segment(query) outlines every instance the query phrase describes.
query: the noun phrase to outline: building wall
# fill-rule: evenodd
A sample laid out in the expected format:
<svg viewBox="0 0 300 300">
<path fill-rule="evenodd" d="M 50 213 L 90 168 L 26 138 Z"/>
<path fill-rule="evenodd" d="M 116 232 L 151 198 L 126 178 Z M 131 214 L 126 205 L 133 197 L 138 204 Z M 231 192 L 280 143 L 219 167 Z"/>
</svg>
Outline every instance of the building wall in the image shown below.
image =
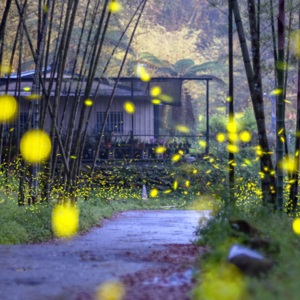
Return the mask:
<svg viewBox="0 0 300 300">
<path fill-rule="evenodd" d="M 132 101 L 135 106 L 135 113 L 132 115 L 127 113 L 123 108 L 125 100 L 118 98 L 113 101 L 110 111 L 113 112 L 123 112 L 123 133 L 116 133 L 113 135 L 125 135 L 130 136 L 132 128 L 132 116 L 133 118 L 133 131 L 134 135 L 143 135 L 136 138 L 146 141 L 150 141 L 154 134 L 154 111 L 153 104 L 149 102 L 137 101 Z M 94 104 L 89 123 L 88 134 L 92 135 L 96 134 L 97 112 L 105 112 L 106 110 L 109 98 L 97 98 Z M 71 116 L 72 105 L 73 107 L 74 97 L 70 97 L 69 101 L 67 105 L 68 107 L 64 121 L 63 126 L 65 133 Z M 58 114 L 58 125 L 60 125 L 61 119 L 66 101 L 66 97 L 61 97 L 61 99 Z M 29 105 L 29 100 L 22 99 L 20 106 L 20 112 L 24 112 L 28 111 Z M 51 121 L 49 113 L 47 113 L 45 128 L 46 132 L 50 132 Z M 81 103 L 77 114 L 76 123 L 78 125 L 83 103 L 83 99 L 81 99 Z M 53 97 L 51 100 L 53 108 Z M 89 107 L 87 107 L 87 113 L 89 111 Z"/>
</svg>

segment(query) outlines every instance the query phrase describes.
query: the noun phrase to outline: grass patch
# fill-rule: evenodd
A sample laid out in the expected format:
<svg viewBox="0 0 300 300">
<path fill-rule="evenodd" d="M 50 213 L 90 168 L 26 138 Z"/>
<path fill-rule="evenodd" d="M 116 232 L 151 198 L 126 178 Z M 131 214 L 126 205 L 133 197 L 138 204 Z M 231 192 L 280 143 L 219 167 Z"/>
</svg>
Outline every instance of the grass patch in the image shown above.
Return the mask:
<svg viewBox="0 0 300 300">
<path fill-rule="evenodd" d="M 213 251 L 203 257 L 201 263 L 201 283 L 197 286 L 193 292 L 193 299 L 205 300 L 216 299 L 225 300 L 229 299 L 234 300 L 248 299 L 250 300 L 299 299 L 300 261 L 300 237 L 292 231 L 293 218 L 284 213 L 272 213 L 266 208 L 261 206 L 261 201 L 258 205 L 253 201 L 246 207 L 238 208 L 230 215 L 222 208 L 211 221 L 201 220 L 208 223 L 203 227 L 199 227 L 200 239 L 196 242 L 200 245 L 207 245 L 212 247 Z M 234 220 L 239 219 L 245 220 L 260 231 L 262 238 L 269 238 L 273 241 L 275 245 L 279 246 L 280 252 L 276 254 L 271 254 L 262 250 L 258 251 L 275 262 L 275 265 L 269 273 L 258 278 L 250 278 L 240 274 L 233 274 L 230 270 L 231 267 L 227 260 L 228 251 L 232 244 L 237 243 L 243 243 L 248 238 L 242 235 L 238 236 L 234 236 L 228 221 L 230 219 Z M 214 291 L 219 288 L 218 298 L 214 297 Z M 227 287 L 227 295 L 223 290 Z"/>
<path fill-rule="evenodd" d="M 18 206 L 17 201 L 17 194 L 12 192 L 8 195 L 0 191 L 0 244 L 24 244 L 42 242 L 54 238 L 51 222 L 51 216 L 53 205 L 56 203 L 55 196 L 50 203 L 32 205 Z M 128 193 L 125 197 L 116 193 L 107 193 L 106 196 L 100 196 L 98 191 L 91 191 L 90 200 L 84 202 L 83 197 L 78 197 L 78 206 L 80 214 L 79 219 L 79 233 L 83 233 L 89 230 L 91 227 L 99 225 L 102 219 L 109 218 L 115 213 L 130 210 L 173 209 L 186 209 L 195 197 L 191 197 L 191 195 L 183 195 L 187 198 L 182 197 L 180 192 L 169 194 L 164 194 L 154 198 L 149 197 L 147 201 L 141 201 L 141 190 L 134 190 L 132 196 Z"/>
</svg>

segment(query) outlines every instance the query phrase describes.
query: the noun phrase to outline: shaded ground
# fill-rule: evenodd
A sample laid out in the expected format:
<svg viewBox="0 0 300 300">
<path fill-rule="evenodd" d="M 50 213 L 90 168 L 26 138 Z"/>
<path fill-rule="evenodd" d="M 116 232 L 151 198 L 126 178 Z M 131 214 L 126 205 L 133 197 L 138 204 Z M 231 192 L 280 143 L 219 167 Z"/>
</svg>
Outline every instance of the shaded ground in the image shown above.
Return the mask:
<svg viewBox="0 0 300 300">
<path fill-rule="evenodd" d="M 136 300 L 157 299 L 169 300 L 174 299 L 185 299 L 186 292 L 190 289 L 190 284 L 186 284 L 179 287 L 167 287 L 151 283 L 156 276 L 161 280 L 175 273 L 179 274 L 185 271 L 194 260 L 196 254 L 207 250 L 190 244 L 199 219 L 204 214 L 208 216 L 208 212 L 184 211 L 130 211 L 121 213 L 116 217 L 103 223 L 103 227 L 92 229 L 89 233 L 70 241 L 56 241 L 34 245 L 16 245 L 12 246 L 4 245 L 0 246 L 0 300 L 7 300 L 27 300 L 44 299 L 48 300 L 94 299 L 94 292 L 99 284 L 106 280 L 117 279 L 124 282 L 127 290 L 126 299 Z"/>
</svg>

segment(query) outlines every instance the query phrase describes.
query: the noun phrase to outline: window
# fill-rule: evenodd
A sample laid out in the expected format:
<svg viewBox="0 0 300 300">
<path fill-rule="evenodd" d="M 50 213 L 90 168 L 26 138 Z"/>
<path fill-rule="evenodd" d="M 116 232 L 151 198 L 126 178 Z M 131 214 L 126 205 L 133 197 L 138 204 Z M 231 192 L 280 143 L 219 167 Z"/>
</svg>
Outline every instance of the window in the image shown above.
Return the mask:
<svg viewBox="0 0 300 300">
<path fill-rule="evenodd" d="M 106 123 L 106 129 L 110 130 L 117 133 L 123 133 L 123 112 L 110 112 Z M 105 114 L 105 112 L 97 112 L 97 132 L 99 133 L 101 129 L 104 120 Z"/>
<path fill-rule="evenodd" d="M 20 130 L 24 130 L 25 128 L 26 123 L 28 119 L 28 112 L 20 112 Z"/>
</svg>

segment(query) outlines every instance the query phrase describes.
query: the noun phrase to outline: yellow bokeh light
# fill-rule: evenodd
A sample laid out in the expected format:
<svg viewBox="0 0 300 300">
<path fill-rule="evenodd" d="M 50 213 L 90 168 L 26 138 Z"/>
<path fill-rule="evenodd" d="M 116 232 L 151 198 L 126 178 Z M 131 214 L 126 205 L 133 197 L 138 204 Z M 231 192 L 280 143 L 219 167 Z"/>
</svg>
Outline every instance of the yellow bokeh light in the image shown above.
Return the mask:
<svg viewBox="0 0 300 300">
<path fill-rule="evenodd" d="M 239 152 L 239 148 L 235 145 L 231 144 L 228 144 L 227 148 L 230 153 L 235 153 Z"/>
<path fill-rule="evenodd" d="M 6 66 L 2 65 L 1 68 L 1 72 L 4 73 L 11 73 L 11 66 Z"/>
<path fill-rule="evenodd" d="M 188 188 L 190 185 L 190 181 L 188 179 L 185 184 L 186 187 Z"/>
<path fill-rule="evenodd" d="M 163 146 L 159 146 L 155 148 L 155 152 L 158 154 L 162 154 L 162 153 L 166 152 L 167 149 Z"/>
<path fill-rule="evenodd" d="M 97 291 L 96 292 L 96 299 L 99 300 L 120 300 L 124 298 L 125 294 L 125 288 L 123 284 L 119 282 L 107 281 L 102 283 L 101 283 Z"/>
<path fill-rule="evenodd" d="M 0 97 L 0 108 L 1 106 L 0 113 L 0 123 L 5 122 L 12 122 L 14 119 L 18 110 L 18 104 L 16 100 L 13 96 L 5 95 L 1 96 Z"/>
<path fill-rule="evenodd" d="M 231 131 L 228 135 L 228 140 L 232 142 L 234 142 L 238 140 L 239 138 L 238 134 L 234 132 L 231 133 Z"/>
<path fill-rule="evenodd" d="M 201 141 L 200 139 L 199 144 L 201 147 L 206 147 L 207 145 L 208 144 L 204 141 Z"/>
<path fill-rule="evenodd" d="M 144 66 L 140 66 L 140 79 L 145 82 L 147 82 L 151 80 L 151 78 L 146 67 Z"/>
<path fill-rule="evenodd" d="M 227 96 L 227 101 L 230 102 L 231 102 L 232 98 L 230 95 L 228 98 Z"/>
<path fill-rule="evenodd" d="M 158 105 L 162 102 L 158 99 L 153 99 L 152 102 L 154 105 Z"/>
<path fill-rule="evenodd" d="M 175 162 L 179 161 L 181 159 L 181 155 L 179 154 L 174 154 L 172 157 L 172 161 Z"/>
<path fill-rule="evenodd" d="M 32 91 L 31 90 L 31 88 L 29 87 L 25 87 L 22 89 L 26 92 Z"/>
<path fill-rule="evenodd" d="M 293 156 L 289 155 L 288 158 L 286 155 L 278 164 L 279 168 L 282 170 L 286 170 L 292 173 L 296 173 L 298 170 L 297 165 L 295 169 L 295 159 L 297 159 Z"/>
<path fill-rule="evenodd" d="M 161 88 L 158 86 L 156 86 L 152 88 L 150 92 L 151 96 L 156 97 L 160 95 L 161 93 Z"/>
<path fill-rule="evenodd" d="M 49 137 L 45 131 L 39 130 L 34 129 L 29 131 L 24 134 L 21 140 L 20 145 L 20 151 L 22 155 L 24 160 L 30 163 L 36 163 L 48 159 L 49 156 L 51 151 L 51 141 Z"/>
<path fill-rule="evenodd" d="M 78 230 L 79 218 L 79 212 L 76 206 L 57 205 L 53 208 L 52 213 L 52 228 L 54 233 L 56 237 L 70 237 L 75 236 Z"/>
<path fill-rule="evenodd" d="M 271 94 L 269 95 L 275 95 L 276 96 L 282 94 L 282 91 L 284 90 L 280 89 L 275 89 L 269 93 Z"/>
<path fill-rule="evenodd" d="M 201 298 L 205 299 L 216 300 L 238 300 L 245 299 L 246 293 L 246 285 L 244 281 L 241 273 L 238 268 L 234 265 L 229 263 L 224 265 L 216 266 L 212 265 L 210 269 L 203 273 L 201 277 L 201 283 L 197 292 L 197 293 L 201 294 Z"/>
<path fill-rule="evenodd" d="M 199 120 L 201 123 L 202 119 L 202 115 L 199 115 Z"/>
<path fill-rule="evenodd" d="M 228 126 L 227 127 L 228 131 L 231 133 L 235 133 L 237 131 L 237 127 L 235 122 L 229 122 Z"/>
<path fill-rule="evenodd" d="M 90 99 L 86 99 L 84 102 L 85 105 L 88 106 L 92 106 L 93 105 L 93 101 Z"/>
<path fill-rule="evenodd" d="M 122 9 L 122 4 L 118 1 L 112 1 L 109 7 L 109 11 L 112 13 L 117 13 L 121 11 Z"/>
<path fill-rule="evenodd" d="M 178 186 L 178 182 L 179 181 L 175 180 L 173 185 L 173 189 L 176 190 L 177 190 Z"/>
<path fill-rule="evenodd" d="M 292 47 L 294 54 L 295 52 L 295 55 L 299 57 L 300 55 L 300 29 L 296 30 L 292 33 L 291 38 L 291 49 Z"/>
<path fill-rule="evenodd" d="M 128 101 L 127 100 L 124 104 L 124 106 L 123 106 L 125 111 L 130 114 L 133 114 L 135 111 L 135 106 L 132 102 Z"/>
<path fill-rule="evenodd" d="M 220 142 L 225 142 L 226 138 L 226 135 L 223 133 L 218 133 L 216 137 L 217 141 Z"/>
<path fill-rule="evenodd" d="M 168 95 L 162 94 L 162 96 L 161 94 L 159 98 L 164 101 L 167 102 L 173 102 L 173 98 L 172 97 Z"/>
<path fill-rule="evenodd" d="M 194 174 L 198 172 L 197 171 L 195 168 L 193 171 Z"/>
<path fill-rule="evenodd" d="M 154 188 L 152 189 L 151 189 L 150 193 L 150 197 L 156 197 L 158 194 L 158 189 Z"/>
<path fill-rule="evenodd" d="M 44 14 L 46 14 L 48 11 L 48 7 L 49 6 L 45 5 L 43 7 Z"/>
<path fill-rule="evenodd" d="M 244 160 L 247 165 L 252 165 L 252 163 L 247 159 Z"/>
<path fill-rule="evenodd" d="M 190 129 L 185 125 L 178 125 L 174 127 L 176 128 L 175 129 L 178 131 L 185 133 L 189 133 L 190 131 Z"/>
<path fill-rule="evenodd" d="M 178 153 L 183 156 L 184 154 L 183 150 L 179 150 Z"/>
<path fill-rule="evenodd" d="M 250 142 L 251 138 L 251 133 L 248 131 L 244 131 L 240 133 L 240 138 L 242 142 Z"/>
<path fill-rule="evenodd" d="M 41 95 L 35 94 L 33 94 L 29 96 L 25 96 L 24 98 L 30 101 L 32 101 L 36 100 L 41 99 Z"/>
<path fill-rule="evenodd" d="M 293 229 L 296 234 L 300 234 L 300 218 L 296 218 L 293 222 Z"/>
</svg>

